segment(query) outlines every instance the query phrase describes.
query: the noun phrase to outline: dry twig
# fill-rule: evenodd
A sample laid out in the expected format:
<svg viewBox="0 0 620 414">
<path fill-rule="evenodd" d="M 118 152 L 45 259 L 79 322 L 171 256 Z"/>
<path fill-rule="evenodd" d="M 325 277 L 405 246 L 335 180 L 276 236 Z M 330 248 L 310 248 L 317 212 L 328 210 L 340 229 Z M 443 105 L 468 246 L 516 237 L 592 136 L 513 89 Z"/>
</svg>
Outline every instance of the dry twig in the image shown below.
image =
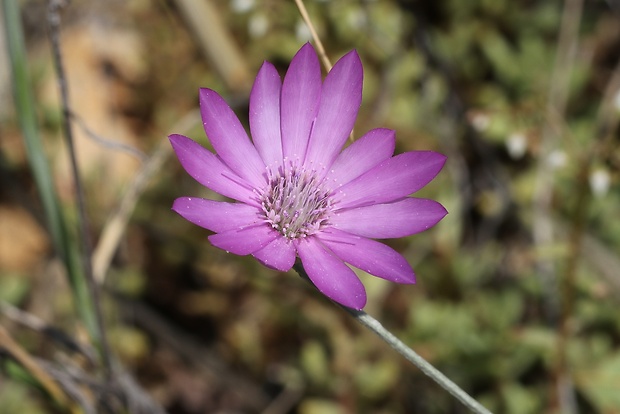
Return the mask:
<svg viewBox="0 0 620 414">
<path fill-rule="evenodd" d="M 52 397 L 56 401 L 63 407 L 71 407 L 71 412 L 78 414 L 77 408 L 72 405 L 69 399 L 62 389 L 52 377 L 15 341 L 4 327 L 0 325 L 0 348 L 4 348 L 15 360 L 31 374 Z"/>
</svg>

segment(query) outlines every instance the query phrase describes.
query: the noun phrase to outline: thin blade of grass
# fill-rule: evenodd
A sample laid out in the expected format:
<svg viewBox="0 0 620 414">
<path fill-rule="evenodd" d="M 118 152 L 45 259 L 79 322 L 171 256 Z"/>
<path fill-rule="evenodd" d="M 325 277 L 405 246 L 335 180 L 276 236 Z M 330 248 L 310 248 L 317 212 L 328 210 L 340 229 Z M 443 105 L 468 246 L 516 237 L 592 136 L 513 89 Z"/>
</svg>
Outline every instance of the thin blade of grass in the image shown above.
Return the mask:
<svg viewBox="0 0 620 414">
<path fill-rule="evenodd" d="M 11 71 L 13 90 L 16 112 L 23 135 L 28 160 L 43 207 L 46 222 L 54 248 L 66 267 L 67 272 L 77 311 L 93 340 L 99 343 L 99 338 L 94 310 L 94 306 L 87 287 L 79 257 L 78 250 L 71 238 L 56 192 L 52 178 L 51 172 L 38 130 L 35 108 L 28 75 L 22 25 L 18 2 L 11 0 L 2 0 L 2 4 L 9 58 L 11 63 Z"/>
</svg>

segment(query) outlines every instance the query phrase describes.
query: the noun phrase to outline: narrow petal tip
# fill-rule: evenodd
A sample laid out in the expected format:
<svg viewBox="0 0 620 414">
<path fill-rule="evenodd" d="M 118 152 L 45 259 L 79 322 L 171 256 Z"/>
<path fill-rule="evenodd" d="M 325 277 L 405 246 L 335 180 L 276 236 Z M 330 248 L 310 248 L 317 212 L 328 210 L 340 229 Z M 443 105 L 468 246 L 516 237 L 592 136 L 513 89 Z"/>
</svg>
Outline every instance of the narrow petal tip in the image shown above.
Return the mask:
<svg viewBox="0 0 620 414">
<path fill-rule="evenodd" d="M 355 310 L 360 311 L 364 308 L 367 302 L 367 298 L 366 295 L 359 295 L 352 298 L 349 299 L 351 299 L 348 305 L 344 303 L 338 302 L 342 305 Z"/>
<path fill-rule="evenodd" d="M 297 251 L 308 277 L 319 291 L 332 300 L 344 306 L 355 309 L 360 310 L 366 305 L 366 293 L 363 284 L 355 274 L 342 260 L 326 249 L 318 239 L 308 238 L 296 243 Z"/>
</svg>

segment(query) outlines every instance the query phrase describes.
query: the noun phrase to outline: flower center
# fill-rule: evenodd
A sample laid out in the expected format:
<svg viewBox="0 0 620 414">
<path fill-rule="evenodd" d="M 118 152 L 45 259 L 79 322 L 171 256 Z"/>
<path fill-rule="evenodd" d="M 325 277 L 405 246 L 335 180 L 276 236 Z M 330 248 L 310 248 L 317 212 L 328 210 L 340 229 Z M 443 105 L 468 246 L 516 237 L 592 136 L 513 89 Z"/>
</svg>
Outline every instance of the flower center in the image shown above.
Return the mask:
<svg viewBox="0 0 620 414">
<path fill-rule="evenodd" d="M 274 174 L 270 169 L 268 173 L 269 184 L 259 197 L 265 217 L 266 222 L 288 239 L 302 238 L 317 232 L 327 223 L 331 209 L 330 192 L 322 187 L 312 172 L 291 165 L 281 168 Z"/>
</svg>

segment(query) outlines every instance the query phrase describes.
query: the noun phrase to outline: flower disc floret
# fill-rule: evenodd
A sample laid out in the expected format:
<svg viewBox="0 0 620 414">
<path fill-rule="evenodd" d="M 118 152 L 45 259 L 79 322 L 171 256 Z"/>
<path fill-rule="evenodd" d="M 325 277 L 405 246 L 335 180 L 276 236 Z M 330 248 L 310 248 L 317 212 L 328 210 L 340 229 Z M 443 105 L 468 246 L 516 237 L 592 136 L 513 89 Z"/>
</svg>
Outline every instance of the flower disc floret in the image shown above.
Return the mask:
<svg viewBox="0 0 620 414">
<path fill-rule="evenodd" d="M 313 172 L 290 164 L 286 167 L 281 168 L 275 174 L 268 170 L 269 184 L 259 196 L 265 221 L 289 240 L 306 237 L 315 234 L 327 225 L 332 205 L 330 191 L 323 188 L 320 181 Z"/>
</svg>

